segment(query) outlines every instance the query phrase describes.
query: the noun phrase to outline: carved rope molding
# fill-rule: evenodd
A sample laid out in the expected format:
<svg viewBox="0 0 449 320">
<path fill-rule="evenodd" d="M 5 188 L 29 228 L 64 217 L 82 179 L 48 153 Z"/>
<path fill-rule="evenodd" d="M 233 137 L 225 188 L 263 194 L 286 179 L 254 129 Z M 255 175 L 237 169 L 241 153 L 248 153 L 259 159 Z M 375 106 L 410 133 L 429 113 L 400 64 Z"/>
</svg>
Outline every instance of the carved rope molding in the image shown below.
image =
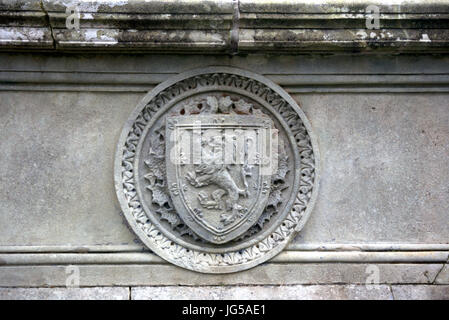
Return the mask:
<svg viewBox="0 0 449 320">
<path fill-rule="evenodd" d="M 119 1 L 109 0 L 67 0 L 63 2 L 52 0 L 2 0 L 0 4 L 0 50 L 80 51 L 137 52 L 227 53 L 272 52 L 278 53 L 319 52 L 422 52 L 449 52 L 449 0 L 419 0 L 399 1 L 377 0 L 373 1 L 361 0 L 354 1 L 342 0 L 300 1 L 276 0 L 267 1 L 247 0 L 179 0 L 150 0 L 146 1 L 132 0 Z M 379 28 L 371 29 L 367 27 L 367 8 L 370 4 L 379 8 Z M 79 22 L 79 28 L 68 28 L 76 17 Z"/>
<path fill-rule="evenodd" d="M 156 87 L 152 92 L 159 92 L 148 101 L 140 104 L 126 125 L 120 139 L 116 157 L 115 170 L 116 187 L 119 199 L 127 219 L 133 229 L 150 248 L 165 259 L 179 266 L 200 272 L 221 273 L 234 272 L 250 268 L 273 257 L 281 251 L 295 235 L 295 231 L 301 230 L 311 211 L 317 194 L 319 173 L 319 157 L 315 139 L 310 131 L 310 126 L 302 112 L 293 100 L 276 85 L 268 80 L 248 72 L 230 68 L 215 68 L 211 67 L 185 73 Z M 296 140 L 301 158 L 300 187 L 291 210 L 287 216 L 271 234 L 260 241 L 243 249 L 225 253 L 214 253 L 189 249 L 173 241 L 163 234 L 156 226 L 152 224 L 144 211 L 136 189 L 136 183 L 133 172 L 136 148 L 142 138 L 142 132 L 153 116 L 170 101 L 191 88 L 216 85 L 239 89 L 258 96 L 263 99 L 276 110 L 289 126 Z"/>
</svg>

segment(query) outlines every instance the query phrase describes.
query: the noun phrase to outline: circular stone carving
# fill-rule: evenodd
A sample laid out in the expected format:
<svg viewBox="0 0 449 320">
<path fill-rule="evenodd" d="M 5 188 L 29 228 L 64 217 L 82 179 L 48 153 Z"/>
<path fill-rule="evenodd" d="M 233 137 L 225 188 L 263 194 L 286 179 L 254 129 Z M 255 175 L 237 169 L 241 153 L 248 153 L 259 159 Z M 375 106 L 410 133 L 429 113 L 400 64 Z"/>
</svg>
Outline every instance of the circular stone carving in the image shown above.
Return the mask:
<svg viewBox="0 0 449 320">
<path fill-rule="evenodd" d="M 318 188 L 319 156 L 316 142 L 307 119 L 294 100 L 281 88 L 266 78 L 244 70 L 226 67 L 209 67 L 180 74 L 159 85 L 147 94 L 133 112 L 124 127 L 118 143 L 115 165 L 115 183 L 118 199 L 128 223 L 144 244 L 161 257 L 174 264 L 191 270 L 208 273 L 228 273 L 248 269 L 268 260 L 280 252 L 303 226 L 311 212 Z M 224 162 L 227 153 L 231 157 Z"/>
</svg>

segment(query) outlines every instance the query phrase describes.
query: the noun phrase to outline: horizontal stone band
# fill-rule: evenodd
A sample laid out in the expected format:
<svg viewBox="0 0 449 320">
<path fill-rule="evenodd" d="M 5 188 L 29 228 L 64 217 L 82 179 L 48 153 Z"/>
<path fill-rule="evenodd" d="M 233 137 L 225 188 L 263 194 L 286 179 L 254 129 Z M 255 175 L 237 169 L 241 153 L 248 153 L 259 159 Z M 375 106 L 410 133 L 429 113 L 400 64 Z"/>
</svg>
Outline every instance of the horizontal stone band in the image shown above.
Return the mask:
<svg viewBox="0 0 449 320">
<path fill-rule="evenodd" d="M 449 251 L 419 251 L 397 252 L 362 252 L 348 251 L 330 252 L 308 251 L 286 251 L 281 253 L 270 261 L 270 263 L 445 263 L 448 259 L 449 255 Z M 0 254 L 0 266 L 11 265 L 56 265 L 79 264 L 105 264 L 109 265 L 120 264 L 165 264 L 165 261 L 152 253 L 130 252 L 124 253 L 20 253 Z"/>
<path fill-rule="evenodd" d="M 327 0 L 310 2 L 305 0 L 292 2 L 284 0 L 266 1 L 247 0 L 231 1 L 218 0 L 148 1 L 138 1 L 132 0 L 116 2 L 112 0 L 90 1 L 73 0 L 67 2 L 67 6 L 52 0 L 9 0 L 0 2 L 0 50 L 12 50 L 29 49 L 49 51 L 99 51 L 150 52 L 219 53 L 284 52 L 291 53 L 341 51 L 406 52 L 447 52 L 449 48 L 448 26 L 449 18 L 449 1 L 409 1 L 402 5 L 389 1 L 359 1 Z M 371 19 L 371 12 L 367 8 L 373 4 L 379 11 L 379 27 L 371 29 L 367 28 L 367 20 Z"/>
</svg>

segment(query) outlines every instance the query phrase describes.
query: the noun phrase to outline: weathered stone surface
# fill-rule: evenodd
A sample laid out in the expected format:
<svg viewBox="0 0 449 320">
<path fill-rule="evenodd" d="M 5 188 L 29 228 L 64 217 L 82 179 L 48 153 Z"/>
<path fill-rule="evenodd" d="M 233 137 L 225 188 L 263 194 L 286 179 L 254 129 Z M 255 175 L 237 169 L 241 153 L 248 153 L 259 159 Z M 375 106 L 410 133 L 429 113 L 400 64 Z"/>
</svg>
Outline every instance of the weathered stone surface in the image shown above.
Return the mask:
<svg viewBox="0 0 449 320">
<path fill-rule="evenodd" d="M 39 0 L 2 0 L 0 3 L 0 10 L 5 11 L 18 11 L 22 10 L 39 11 L 41 10 L 41 1 Z"/>
<path fill-rule="evenodd" d="M 275 12 L 288 13 L 363 13 L 368 5 L 373 4 L 379 6 L 381 12 L 396 13 L 412 13 L 421 11 L 432 12 L 444 12 L 443 8 L 448 4 L 448 1 L 442 0 L 408 1 L 406 5 L 388 0 L 377 0 L 373 2 L 368 0 L 357 0 L 353 1 L 339 0 L 331 0 L 303 1 L 275 0 L 266 1 L 250 0 L 239 0 L 242 12 L 269 13 Z"/>
<path fill-rule="evenodd" d="M 363 88 L 367 92 L 374 90 L 378 92 L 400 92 L 401 87 L 411 86 L 409 93 L 424 89 L 431 90 L 431 85 L 439 86 L 441 92 L 447 92 L 448 82 L 443 76 L 449 74 L 449 55 L 348 55 L 291 55 L 257 54 L 245 56 L 161 54 L 153 55 L 94 54 L 52 55 L 40 53 L 10 53 L 2 52 L 0 56 L 2 81 L 14 84 L 20 88 L 17 82 L 52 86 L 59 82 L 70 84 L 78 83 L 86 85 L 81 91 L 93 90 L 101 84 L 127 85 L 128 90 L 133 90 L 133 86 L 147 86 L 139 92 L 146 92 L 159 83 L 178 73 L 195 68 L 216 65 L 237 67 L 261 74 L 288 90 L 303 90 L 308 93 L 315 92 L 319 93 L 328 92 L 332 87 L 342 92 L 352 92 L 357 88 Z M 124 92 L 129 92 L 122 88 L 117 88 Z"/>
<path fill-rule="evenodd" d="M 448 226 L 446 222 L 449 203 L 447 195 L 447 161 L 449 154 L 447 136 L 449 122 L 446 107 L 447 94 L 419 95 L 377 94 L 355 95 L 307 94 L 296 97 L 316 130 L 323 153 L 323 178 L 316 208 L 309 223 L 294 243 L 308 243 L 447 243 Z M 141 93 L 93 93 L 1 92 L 0 109 L 1 134 L 9 139 L 2 139 L 0 145 L 4 153 L 0 179 L 9 186 L 0 190 L 1 208 L 0 222 L 1 245 L 64 245 L 68 243 L 74 246 L 132 244 L 134 238 L 123 223 L 111 180 L 114 149 L 122 124 L 141 97 Z M 25 216 L 25 211 L 34 213 Z M 373 140 L 377 147 L 373 151 Z"/>
<path fill-rule="evenodd" d="M 330 95 L 298 95 L 297 100 L 304 110 L 318 134 L 320 147 L 324 150 L 322 156 L 323 168 L 321 186 L 315 211 L 302 234 L 297 237 L 297 243 L 318 241 L 331 242 L 337 239 L 347 242 L 356 242 L 360 239 L 376 242 L 406 242 L 415 243 L 425 242 L 446 243 L 449 232 L 447 217 L 449 210 L 448 186 L 449 176 L 448 166 L 449 152 L 449 114 L 447 110 L 448 95 L 427 95 L 409 94 L 405 95 L 375 94 L 353 95 Z M 317 235 L 311 230 L 327 230 Z"/>
<path fill-rule="evenodd" d="M 119 287 L 97 287 L 93 288 L 0 288 L 0 300 L 129 300 L 129 288 Z"/>
<path fill-rule="evenodd" d="M 437 276 L 435 280 L 435 284 L 449 284 L 449 265 L 447 264 L 446 263 Z"/>
<path fill-rule="evenodd" d="M 2 92 L 0 100 L 0 135 L 9 139 L 1 139 L 0 144 L 4 165 L 0 166 L 0 184 L 8 187 L 0 189 L 0 222 L 1 245 L 62 245 L 105 244 L 109 243 L 122 244 L 133 243 L 134 238 L 125 225 L 115 194 L 112 176 L 113 156 L 121 125 L 125 121 L 131 106 L 135 105 L 139 97 L 132 94 L 120 97 L 116 95 L 88 95 L 77 93 L 47 93 L 43 94 L 27 93 L 8 93 Z"/>
<path fill-rule="evenodd" d="M 140 51 L 237 53 L 256 52 L 325 52 L 334 51 L 363 52 L 367 51 L 384 52 L 448 52 L 449 45 L 447 24 L 449 3 L 445 1 L 415 1 L 399 4 L 381 0 L 374 3 L 381 13 L 379 28 L 375 30 L 366 29 L 367 7 L 374 4 L 368 1 L 335 1 L 331 0 L 315 2 L 303 1 L 225 1 L 221 0 L 145 1 L 82 1 L 78 0 L 56 1 L 51 0 L 26 2 L 18 1 L 3 1 L 0 5 L 0 38 L 0 50 L 31 48 L 59 51 L 78 50 L 99 50 L 136 52 Z M 65 26 L 68 16 L 79 18 L 79 29 L 70 29 Z"/>
<path fill-rule="evenodd" d="M 377 264 L 373 267 L 367 264 L 330 263 L 302 263 L 286 264 L 266 263 L 250 270 L 231 274 L 217 275 L 199 273 L 168 265 L 153 264 L 147 265 L 79 265 L 80 286 L 149 286 L 182 285 L 196 286 L 203 285 L 284 285 L 307 284 L 366 284 L 375 267 L 379 269 L 379 284 L 432 284 L 443 264 Z M 0 268 L 0 286 L 7 287 L 16 287 L 31 286 L 36 287 L 65 286 L 68 275 L 66 266 L 6 266 Z"/>
<path fill-rule="evenodd" d="M 231 1 L 221 0 L 203 0 L 199 1 L 191 0 L 168 0 L 160 1 L 156 0 L 144 1 L 136 0 L 114 1 L 90 1 L 68 0 L 63 1 L 43 0 L 44 7 L 50 12 L 65 11 L 67 6 L 79 6 L 80 11 L 92 13 L 100 12 L 115 13 L 147 13 L 151 14 L 158 13 L 165 13 L 169 14 L 178 13 L 187 13 L 204 14 L 216 12 L 217 13 L 232 13 L 233 5 Z"/>
<path fill-rule="evenodd" d="M 159 287 L 135 287 L 131 288 L 131 295 L 133 300 L 168 300 L 172 299 L 187 300 L 260 300 L 347 300 L 370 300 L 374 299 L 383 300 L 392 300 L 392 295 L 389 286 L 381 285 L 371 288 L 365 286 L 355 285 L 313 285 L 309 286 L 299 285 L 291 286 L 219 286 L 191 287 L 179 286 L 175 287 L 171 286 Z"/>
<path fill-rule="evenodd" d="M 81 285 L 163 286 L 168 285 L 209 286 L 232 285 L 299 285 L 355 283 L 362 287 L 367 279 L 367 264 L 379 266 L 380 284 L 448 284 L 448 266 L 443 264 L 448 248 L 448 133 L 448 57 L 443 55 L 398 55 L 394 56 L 316 55 L 279 56 L 275 55 L 223 56 L 215 55 L 69 55 L 21 54 L 13 52 L 0 54 L 0 136 L 1 157 L 0 174 L 0 265 L 15 263 L 23 266 L 0 266 L 0 286 L 64 286 L 67 278 L 65 265 L 26 265 L 32 262 L 39 264 L 76 262 L 101 264 L 80 266 Z M 113 188 L 112 173 L 113 154 L 122 124 L 136 104 L 149 89 L 177 73 L 207 65 L 226 65 L 244 68 L 263 74 L 293 94 L 317 133 L 322 153 L 323 178 L 318 203 L 307 226 L 295 240 L 287 253 L 256 269 L 239 274 L 206 277 L 169 266 L 152 255 L 137 254 L 142 248 L 123 222 Z M 433 285 L 425 288 L 400 287 L 396 289 L 398 297 L 447 297 L 447 289 Z M 403 22 L 391 14 L 389 25 L 422 23 L 420 16 Z M 23 21 L 3 12 L 2 17 L 15 28 L 23 26 Z M 192 26 L 187 17 L 178 16 L 179 22 L 168 23 L 172 28 Z M 163 17 L 150 15 L 142 20 L 154 27 Z M 306 16 L 291 17 L 289 28 L 305 22 Z M 44 15 L 37 11 L 28 18 L 42 24 Z M 350 17 L 344 22 L 358 26 L 364 19 Z M 250 28 L 259 26 L 251 16 L 245 20 Z M 124 19 L 122 23 L 128 28 L 139 26 Z M 269 14 L 264 15 L 261 24 L 270 19 Z M 86 26 L 95 28 L 94 23 L 86 20 Z M 312 20 L 307 27 L 312 27 L 320 21 Z M 228 19 L 218 29 L 229 27 Z M 429 25 L 445 20 L 440 16 Z M 63 28 L 63 17 L 59 16 L 58 24 Z M 347 291 L 338 289 L 339 297 Z M 209 27 L 206 19 L 201 28 Z M 100 31 L 98 39 L 106 38 Z"/>
<path fill-rule="evenodd" d="M 421 285 L 417 286 L 403 285 L 394 285 L 391 287 L 394 299 L 401 300 L 449 300 L 449 286 L 445 285 Z"/>
<path fill-rule="evenodd" d="M 427 285 L 379 285 L 370 287 L 363 285 L 291 285 L 289 286 L 204 286 L 200 287 L 180 286 L 167 286 L 133 287 L 129 288 L 121 287 L 62 288 L 0 288 L 0 300 L 126 300 L 130 299 L 137 300 L 169 300 L 173 299 L 186 300 L 221 300 L 225 299 L 232 300 L 268 300 L 272 299 L 291 300 L 364 300 L 368 299 L 385 300 L 411 300 L 449 300 L 449 286 Z"/>
<path fill-rule="evenodd" d="M 53 49 L 53 41 L 51 27 L 49 26 L 46 14 L 42 10 L 41 5 L 41 1 L 37 0 L 26 1 L 18 0 L 0 1 L 0 49 L 24 48 L 29 49 Z"/>
<path fill-rule="evenodd" d="M 168 262 L 146 249 L 144 250 L 139 246 L 124 245 L 120 246 L 104 246 L 55 247 L 47 246 L 35 247 L 31 246 L 5 247 L 0 248 L 6 253 L 0 253 L 0 266 L 15 265 L 60 265 L 75 264 L 79 265 L 94 264 L 163 264 Z M 382 263 L 445 263 L 449 254 L 445 251 L 407 251 L 395 252 L 373 251 L 355 251 L 348 247 L 334 251 L 317 251 L 325 249 L 321 248 L 308 251 L 299 251 L 294 247 L 298 246 L 293 244 L 270 260 L 271 262 L 292 264 L 297 263 L 356 263 L 360 262 L 373 264 Z M 45 253 L 45 251 L 53 251 L 59 253 Z M 28 251 L 28 253 L 17 253 L 20 251 Z"/>
</svg>

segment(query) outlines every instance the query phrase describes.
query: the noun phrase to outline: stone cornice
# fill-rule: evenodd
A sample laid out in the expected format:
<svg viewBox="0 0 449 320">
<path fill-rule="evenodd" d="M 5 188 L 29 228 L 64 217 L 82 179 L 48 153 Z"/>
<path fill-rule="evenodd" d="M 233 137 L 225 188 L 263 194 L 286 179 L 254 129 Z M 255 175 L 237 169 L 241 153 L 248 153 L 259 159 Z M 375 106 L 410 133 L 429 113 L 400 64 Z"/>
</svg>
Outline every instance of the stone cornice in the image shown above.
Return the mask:
<svg viewBox="0 0 449 320">
<path fill-rule="evenodd" d="M 449 52 L 449 0 L 389 1 L 384 0 L 364 1 L 328 0 L 306 1 L 269 0 L 265 1 L 247 0 L 234 1 L 228 0 L 190 0 L 142 1 L 136 0 L 118 1 L 110 0 L 92 1 L 70 0 L 0 0 L 0 50 L 16 51 L 23 50 L 55 51 L 158 52 L 207 53 L 287 53 L 366 52 L 385 53 L 416 52 Z M 367 16 L 366 9 L 370 4 L 379 7 L 379 29 L 366 29 Z M 79 13 L 79 29 L 69 29 L 66 25 L 67 17 L 72 13 L 74 18 L 78 13 L 66 9 L 76 9 Z"/>
</svg>

